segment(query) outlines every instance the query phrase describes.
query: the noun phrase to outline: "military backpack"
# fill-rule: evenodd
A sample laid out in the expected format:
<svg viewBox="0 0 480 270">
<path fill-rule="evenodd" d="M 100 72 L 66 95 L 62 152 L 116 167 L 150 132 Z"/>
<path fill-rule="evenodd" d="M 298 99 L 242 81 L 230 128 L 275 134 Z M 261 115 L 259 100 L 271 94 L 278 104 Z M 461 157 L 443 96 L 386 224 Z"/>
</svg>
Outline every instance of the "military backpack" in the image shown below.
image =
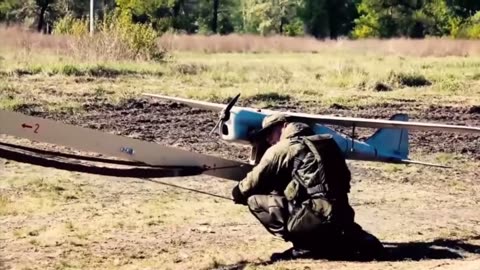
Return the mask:
<svg viewBox="0 0 480 270">
<path fill-rule="evenodd" d="M 350 191 L 350 186 L 351 174 L 341 150 L 331 135 L 326 134 L 296 137 L 293 142 L 303 144 L 303 149 L 298 156 L 294 158 L 292 174 L 292 180 L 285 190 L 285 194 L 288 200 L 300 203 L 306 199 L 320 197 L 329 200 L 334 200 L 338 197 L 342 197 Z"/>
</svg>

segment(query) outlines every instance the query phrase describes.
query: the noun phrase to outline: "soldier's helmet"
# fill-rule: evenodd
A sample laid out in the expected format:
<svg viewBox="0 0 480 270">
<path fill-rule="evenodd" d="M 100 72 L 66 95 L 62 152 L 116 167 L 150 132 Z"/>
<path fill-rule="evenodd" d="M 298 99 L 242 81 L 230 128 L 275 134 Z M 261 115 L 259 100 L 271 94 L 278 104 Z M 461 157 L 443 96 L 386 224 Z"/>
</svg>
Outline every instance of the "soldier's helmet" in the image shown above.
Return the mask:
<svg viewBox="0 0 480 270">
<path fill-rule="evenodd" d="M 281 139 L 288 138 L 299 136 L 309 136 L 314 134 L 313 130 L 308 124 L 300 122 L 292 122 L 288 117 L 288 116 L 282 113 L 274 113 L 276 114 L 269 115 L 264 118 L 262 122 L 262 128 L 253 136 L 261 136 L 265 137 L 268 133 L 271 130 L 278 124 L 288 123 L 288 124 L 282 134 Z"/>
<path fill-rule="evenodd" d="M 255 133 L 255 136 L 266 136 L 270 130 L 278 124 L 280 124 L 288 122 L 287 116 L 285 114 L 281 113 L 276 113 L 267 116 L 263 119 L 262 124 L 262 129 L 261 129 Z"/>
</svg>

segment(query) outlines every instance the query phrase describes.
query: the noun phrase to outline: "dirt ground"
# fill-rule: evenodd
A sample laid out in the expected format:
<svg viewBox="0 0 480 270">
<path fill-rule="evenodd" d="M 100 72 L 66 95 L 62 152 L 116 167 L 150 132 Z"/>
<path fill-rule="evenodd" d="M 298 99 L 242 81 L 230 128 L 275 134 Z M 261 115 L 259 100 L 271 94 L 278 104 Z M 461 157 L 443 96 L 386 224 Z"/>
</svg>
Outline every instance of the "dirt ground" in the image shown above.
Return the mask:
<svg viewBox="0 0 480 270">
<path fill-rule="evenodd" d="M 480 269 L 480 195 L 479 191 L 480 137 L 467 134 L 454 134 L 435 132 L 413 132 L 410 139 L 414 157 L 423 160 L 451 164 L 452 169 L 384 164 L 367 162 L 349 162 L 353 173 L 351 199 L 358 223 L 381 240 L 388 249 L 387 261 L 375 262 L 359 262 L 312 260 L 269 262 L 270 253 L 285 250 L 290 245 L 272 237 L 249 213 L 247 209 L 219 196 L 229 197 L 234 182 L 204 176 L 143 180 L 139 179 L 106 177 L 48 169 L 0 159 L 1 194 L 0 211 L 0 264 L 7 269 L 276 269 Z M 186 149 L 246 161 L 249 149 L 219 141 L 217 136 L 208 135 L 217 117 L 215 113 L 201 111 L 172 103 L 140 99 L 113 106 L 99 99 L 85 103 L 85 113 L 77 115 L 45 113 L 38 107 L 26 106 L 19 111 L 29 114 Z M 385 119 L 399 112 L 407 112 L 413 120 L 480 126 L 480 110 L 476 107 L 424 107 L 407 100 L 397 104 L 372 106 L 363 108 L 349 108 L 334 106 L 328 109 L 316 109 L 314 104 L 299 104 L 292 102 L 281 104 L 279 109 Z M 371 130 L 359 130 L 359 137 L 367 137 Z M 197 193 L 202 191 L 212 193 L 218 197 Z"/>
</svg>

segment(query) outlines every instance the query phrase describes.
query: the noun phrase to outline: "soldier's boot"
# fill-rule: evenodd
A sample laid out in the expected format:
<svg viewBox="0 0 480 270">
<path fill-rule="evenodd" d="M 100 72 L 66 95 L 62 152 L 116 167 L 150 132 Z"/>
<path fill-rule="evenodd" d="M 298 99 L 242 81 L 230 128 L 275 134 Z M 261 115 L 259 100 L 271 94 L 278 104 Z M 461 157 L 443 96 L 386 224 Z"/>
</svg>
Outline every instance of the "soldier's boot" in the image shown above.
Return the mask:
<svg viewBox="0 0 480 270">
<path fill-rule="evenodd" d="M 314 259 L 327 259 L 330 255 L 330 245 L 324 243 L 326 239 L 325 236 L 318 240 L 319 241 L 313 240 L 318 236 L 312 235 L 300 237 L 292 237 L 287 234 L 284 238 L 284 240 L 293 244 L 293 247 L 282 252 L 272 254 L 271 259 L 272 261 L 281 260 L 292 260 L 305 258 Z"/>
<path fill-rule="evenodd" d="M 273 253 L 270 258 L 273 263 L 273 261 L 286 260 L 290 260 L 311 258 L 317 258 L 319 254 L 315 251 L 309 249 L 305 249 L 297 247 L 296 248 L 295 246 L 291 248 L 279 253 Z"/>
<path fill-rule="evenodd" d="M 368 260 L 366 261 L 375 260 L 381 260 L 386 256 L 386 252 L 384 247 L 382 243 L 376 237 L 366 232 L 362 234 L 359 240 L 358 247 L 358 251 L 359 259 L 362 260 Z"/>
<path fill-rule="evenodd" d="M 378 238 L 362 229 L 360 225 L 355 224 L 353 228 L 346 233 L 345 243 L 349 248 L 353 255 L 352 259 L 363 261 L 380 260 L 385 257 L 385 250 L 383 245 Z"/>
</svg>

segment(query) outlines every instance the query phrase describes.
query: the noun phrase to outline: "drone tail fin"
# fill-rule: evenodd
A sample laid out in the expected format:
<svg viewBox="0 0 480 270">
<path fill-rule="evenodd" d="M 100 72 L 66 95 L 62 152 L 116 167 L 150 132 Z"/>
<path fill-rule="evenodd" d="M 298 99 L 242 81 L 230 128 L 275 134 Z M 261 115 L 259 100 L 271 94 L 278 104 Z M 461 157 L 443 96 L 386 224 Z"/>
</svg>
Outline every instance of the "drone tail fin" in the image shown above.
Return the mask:
<svg viewBox="0 0 480 270">
<path fill-rule="evenodd" d="M 375 147 L 379 151 L 383 153 L 388 153 L 398 157 L 400 159 L 408 159 L 409 151 L 409 134 L 406 128 L 397 129 L 399 128 L 381 128 L 376 131 L 371 137 L 366 140 L 366 144 L 367 143 Z M 404 114 L 396 114 L 389 120 L 402 121 L 408 121 L 408 115 Z"/>
<path fill-rule="evenodd" d="M 383 153 L 387 153 L 393 156 L 396 156 L 395 162 L 398 163 L 409 164 L 413 164 L 443 168 L 450 168 L 449 166 L 419 161 L 411 160 L 408 158 L 409 152 L 409 134 L 408 129 L 404 128 L 400 129 L 396 128 L 381 128 L 376 131 L 371 137 L 366 140 L 366 144 L 367 143 L 375 147 L 379 151 Z M 404 121 L 408 121 L 408 115 L 404 114 L 396 114 L 389 120 Z"/>
</svg>

